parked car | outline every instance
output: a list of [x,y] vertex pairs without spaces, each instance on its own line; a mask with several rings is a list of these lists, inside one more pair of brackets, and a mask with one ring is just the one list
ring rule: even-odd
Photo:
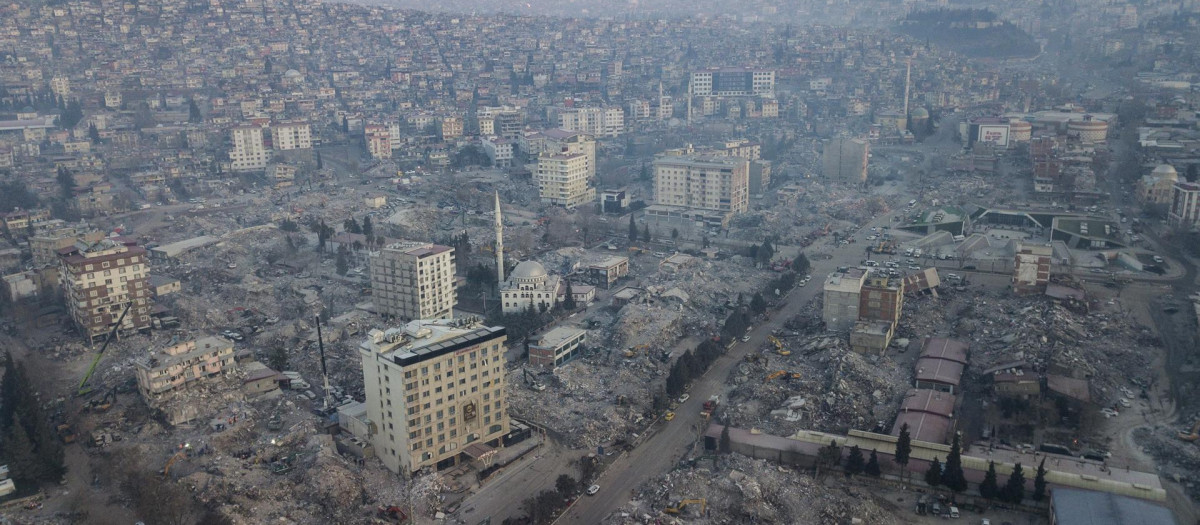
[[679,403],[683,403],[687,401],[690,397],[689,393],[685,393],[678,398]]
[[595,495],[600,490],[600,486],[596,484],[592,484],[594,485],[589,486],[586,492],[588,496],[589,495]]

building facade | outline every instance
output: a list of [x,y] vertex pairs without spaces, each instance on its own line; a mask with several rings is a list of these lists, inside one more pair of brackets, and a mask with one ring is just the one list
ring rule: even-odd
[[364,128],[364,136],[369,154],[374,158],[379,159],[390,159],[392,155],[392,144],[390,131],[387,126],[377,125],[369,125]]
[[822,156],[823,173],[827,179],[855,184],[866,182],[869,150],[869,142],[855,138],[839,137],[833,139],[825,146]]
[[585,133],[596,136],[615,137],[625,132],[624,111],[620,106],[610,108],[583,108],[566,111],[559,114],[559,125],[562,130]]
[[1174,228],[1187,229],[1193,229],[1200,226],[1200,184],[1184,182],[1175,183],[1168,218],[1168,224]]
[[256,126],[242,126],[231,129],[232,147],[229,154],[232,171],[253,171],[265,169],[269,159],[269,155],[263,140],[263,128]]
[[232,342],[218,337],[206,337],[195,341],[188,341],[168,346],[159,352],[151,352],[150,355],[135,361],[135,373],[139,391],[148,405],[153,407],[176,390],[184,389],[193,383],[229,371],[234,365],[234,347]]
[[562,283],[560,277],[555,275],[549,275],[541,264],[533,261],[524,261],[517,265],[501,287],[502,311],[506,313],[519,313],[529,308],[548,311],[554,308],[562,291]]
[[739,157],[681,155],[657,157],[653,162],[655,198],[656,204],[719,212],[730,215],[744,213],[748,210],[749,192],[749,161]]
[[859,311],[859,319],[870,321],[881,321],[888,322],[894,328],[901,316],[904,294],[903,280],[896,278],[889,278],[879,274],[869,276],[861,287]]
[[761,96],[774,97],[775,71],[746,68],[715,68],[692,72],[690,78],[689,92],[694,96],[715,96],[722,97],[745,96]]
[[370,438],[378,456],[389,470],[405,475],[426,468],[444,469],[473,459],[486,459],[501,443],[501,438],[510,430],[505,395],[504,357],[506,334],[504,327],[487,327],[470,320],[437,320],[433,321],[412,321],[401,328],[371,330],[359,349],[362,364]]
[[92,244],[80,243],[60,251],[60,276],[67,308],[74,322],[89,341],[104,337],[116,323],[128,305],[129,309],[122,321],[117,333],[127,333],[150,328],[151,293],[148,281],[149,267],[146,250],[131,243],[127,244],[109,238]]
[[370,254],[370,272],[373,302],[379,313],[407,320],[451,318],[457,299],[455,283],[456,262],[453,248],[430,243],[410,242],[397,242]]
[[586,340],[586,330],[570,327],[557,327],[536,338],[529,346],[529,364],[534,367],[546,369],[553,369],[573,359],[581,351]]
[[591,159],[584,153],[547,153],[541,155],[538,160],[537,181],[542,202],[565,207],[569,209],[595,201],[596,191],[588,175],[591,170]]
[[271,129],[272,141],[273,149],[283,151],[312,148],[311,127],[308,122],[298,121],[293,121],[276,123]]
[[1014,293],[1023,294],[1044,293],[1049,283],[1053,251],[1050,245],[1041,245],[1018,244],[1015,257],[1012,283]]
[[859,318],[860,298],[861,291],[867,277],[866,272],[856,268],[849,268],[829,274],[823,288],[823,317],[827,330],[834,331],[846,331],[851,329]]

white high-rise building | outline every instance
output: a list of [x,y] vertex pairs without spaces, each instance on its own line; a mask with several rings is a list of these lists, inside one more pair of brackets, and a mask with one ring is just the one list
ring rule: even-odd
[[612,108],[582,108],[565,111],[559,114],[560,127],[564,130],[585,133],[597,136],[615,137],[625,132],[624,116],[624,110],[618,106]]
[[312,149],[311,131],[311,127],[308,122],[298,121],[286,121],[275,124],[271,127],[271,131],[274,149],[282,151],[300,149]]
[[383,330],[373,329],[359,348],[364,380],[366,415],[372,429],[368,437],[380,459],[389,470],[406,475],[424,468],[446,468],[475,459],[483,459],[503,445],[502,438],[510,429],[506,403],[504,363],[506,332],[503,327],[487,327],[474,320],[438,320],[413,320],[402,327]]
[[430,243],[412,242],[399,242],[387,246],[370,256],[370,272],[373,302],[380,313],[407,320],[451,318],[457,299],[455,282],[456,262],[453,248]]
[[774,97],[775,71],[763,70],[758,70],[750,68],[717,68],[695,71],[691,75],[689,88],[691,95],[700,97],[713,96],[723,97],[746,96]]
[[581,153],[544,153],[539,158],[537,178],[542,202],[572,208],[595,201],[595,190],[588,175],[590,171],[590,161],[588,155]]
[[748,210],[749,182],[749,161],[744,158],[728,156],[684,155],[680,156],[662,156],[653,161],[655,197],[656,204],[732,214],[743,213]]
[[264,144],[263,137],[263,128],[256,126],[239,126],[231,130],[232,147],[229,154],[232,171],[253,171],[266,169],[269,159],[269,154]]

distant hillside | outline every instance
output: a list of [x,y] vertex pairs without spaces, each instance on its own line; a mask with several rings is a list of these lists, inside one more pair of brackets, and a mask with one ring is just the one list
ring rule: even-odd
[[1006,21],[999,20],[996,14],[984,9],[940,9],[912,12],[898,24],[897,31],[938,46],[950,49],[967,56],[979,58],[1000,58],[1033,56],[1039,52],[1040,47],[1029,34]]

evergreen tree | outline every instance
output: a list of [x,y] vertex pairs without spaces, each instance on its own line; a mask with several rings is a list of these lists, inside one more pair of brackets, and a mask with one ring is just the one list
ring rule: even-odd
[[1034,482],[1034,491],[1031,498],[1035,501],[1040,502],[1046,497],[1046,478],[1045,480],[1046,470],[1044,467],[1045,461],[1044,456],[1036,471]]
[[93,122],[89,126],[88,131],[89,139],[92,144],[100,144],[101,138],[97,128]]
[[635,223],[633,215],[631,213],[629,223],[629,240],[632,242],[636,242],[638,238],[638,230]]
[[1000,492],[1000,500],[1016,505],[1020,505],[1024,498],[1025,490],[1025,481],[1021,464],[1017,462],[1005,485]]
[[897,441],[893,461],[901,467],[902,475],[906,471],[909,461],[911,453],[911,438],[908,424],[903,422]]
[[193,98],[189,98],[188,102],[189,116],[189,123],[201,123],[203,119],[199,108],[197,104]]
[[999,489],[994,461],[989,461],[988,469],[983,480],[979,486],[979,492],[982,497],[988,500],[995,499],[998,495]]
[[865,466],[864,471],[867,475],[874,477],[881,477],[881,469],[877,455],[877,451],[873,449]]
[[943,477],[944,484],[951,490],[957,493],[963,492],[967,486],[961,463],[961,444],[959,434],[956,432],[952,440],[951,449],[948,455],[945,467],[945,473]]
[[357,234],[361,234],[362,231],[357,221],[352,217],[345,219],[343,226],[344,226],[344,230],[348,233]]
[[323,161],[321,155],[322,154],[318,151],[316,155],[316,169],[319,170],[323,169]]
[[848,477],[862,473],[865,463],[863,454],[860,448],[856,445],[852,446],[846,461],[845,470],[846,477]]
[[336,260],[336,272],[340,275],[345,276],[348,270],[348,262],[344,245],[341,245],[338,250]]
[[76,185],[72,174],[67,168],[60,166],[57,171],[56,180],[59,186],[60,192],[60,197],[65,201],[69,201],[74,198],[74,192]]
[[942,466],[938,458],[935,456],[929,468],[926,472],[924,477],[925,482],[931,487],[938,487],[942,482]]
[[811,264],[810,262],[804,253],[799,253],[793,261],[791,270],[800,275],[807,274],[811,268]]
[[34,483],[44,480],[47,474],[44,467],[44,462],[39,459],[35,451],[34,444],[22,423],[21,423],[15,415],[9,421],[9,427],[4,435],[3,459],[9,467],[12,477],[16,480],[28,483]]
[[752,298],[750,305],[750,309],[756,314],[761,314],[765,312],[767,308],[767,304],[760,292],[756,292]]
[[651,234],[647,224],[643,225],[642,238],[644,242],[651,242]]
[[726,423],[723,427],[720,437],[718,449],[720,453],[727,454],[731,452],[731,440],[728,422],[726,420]]
[[[361,233],[366,236],[370,239],[373,239],[374,235],[374,230],[373,225],[369,216],[364,217],[361,227]],[[461,256],[464,255],[461,249],[456,248],[456,252],[459,252],[455,255]]]
[[671,233],[671,237],[673,241],[677,240],[679,238],[680,234],[677,228],[673,228]]
[[577,305],[573,295],[572,285],[570,280],[567,280],[565,287],[565,295],[564,300],[562,304],[563,308],[569,311],[576,309]]

